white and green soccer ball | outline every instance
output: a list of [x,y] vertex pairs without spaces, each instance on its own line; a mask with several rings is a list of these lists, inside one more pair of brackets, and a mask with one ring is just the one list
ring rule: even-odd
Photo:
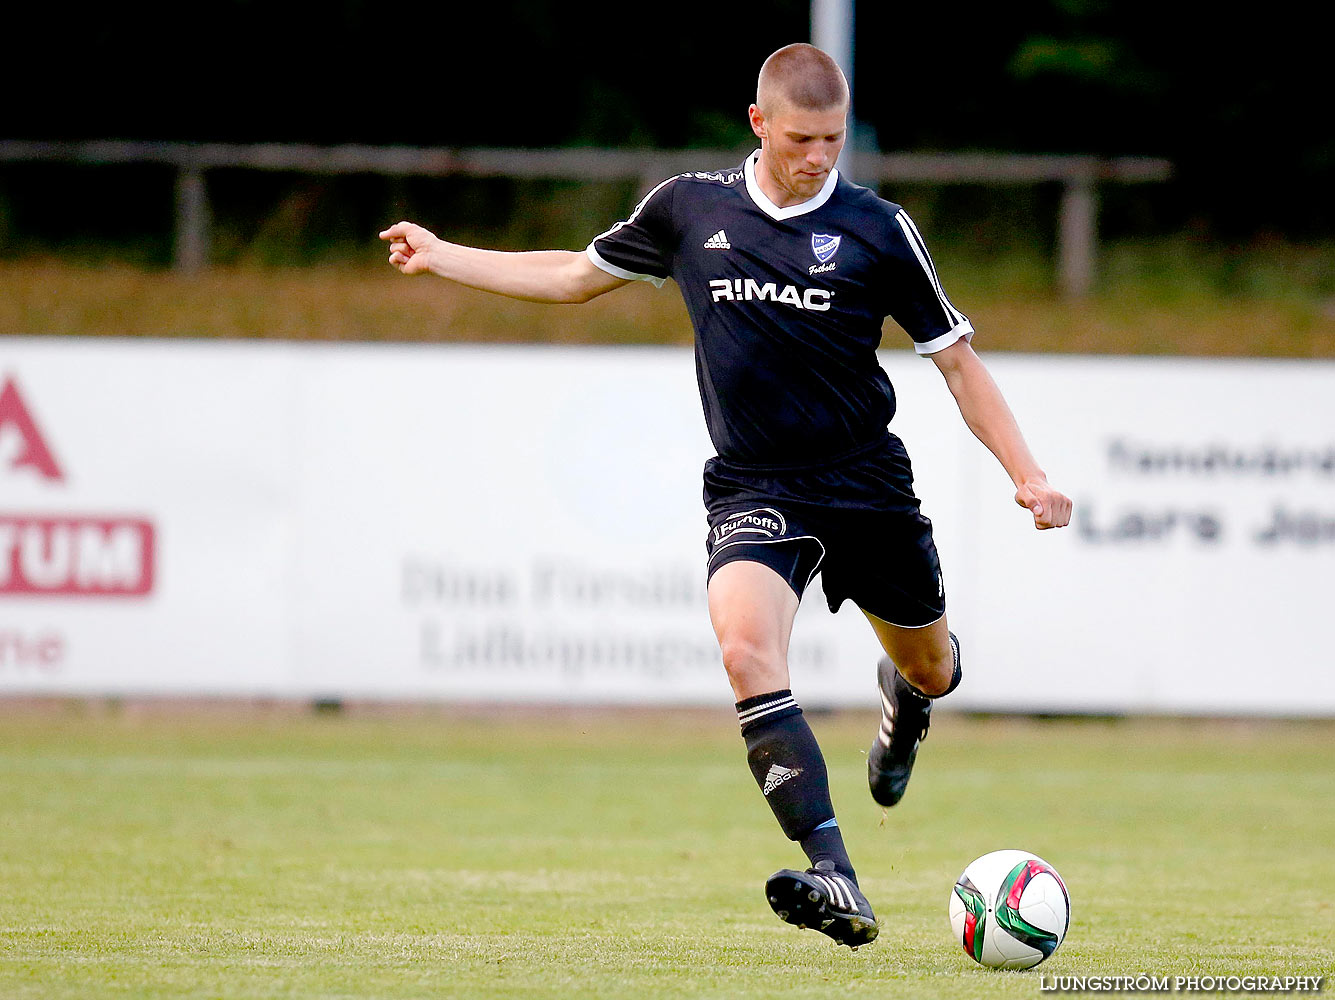
[[951,892],[949,913],[955,939],[974,961],[989,968],[1027,969],[1047,959],[1059,947],[1069,927],[1070,903],[1067,888],[1055,869],[1036,855],[1017,850],[1000,850],[981,856],[967,866]]

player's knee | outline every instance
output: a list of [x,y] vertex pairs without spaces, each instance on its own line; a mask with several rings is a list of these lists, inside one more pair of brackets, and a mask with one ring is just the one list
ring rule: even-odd
[[927,649],[917,652],[913,657],[904,657],[904,662],[900,662],[900,658],[896,658],[896,666],[903,677],[915,688],[928,696],[939,696],[948,690],[953,679],[954,665],[953,654],[948,644],[943,650]]
[[[773,644],[759,642],[747,635],[721,639],[720,648],[725,669],[734,688],[738,690],[744,689],[761,693],[786,686],[786,674],[782,657]],[[771,682],[777,686],[766,687]]]

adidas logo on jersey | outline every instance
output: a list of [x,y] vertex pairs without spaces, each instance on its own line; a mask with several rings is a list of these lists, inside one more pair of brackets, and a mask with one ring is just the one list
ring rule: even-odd
[[724,230],[721,229],[707,240],[704,242],[703,247],[707,249],[731,249],[731,244],[728,239]]
[[767,774],[762,793],[767,796],[776,788],[787,781],[798,776],[802,773],[801,769],[790,769],[777,764],[772,764]]

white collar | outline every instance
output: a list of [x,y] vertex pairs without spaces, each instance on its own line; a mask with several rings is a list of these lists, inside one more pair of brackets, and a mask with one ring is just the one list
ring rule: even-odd
[[744,162],[744,172],[746,188],[754,203],[771,218],[780,221],[812,212],[825,204],[832,195],[838,182],[839,174],[837,168],[831,169],[826,181],[818,193],[808,200],[785,207],[776,206],[762,190],[755,177],[755,166],[761,151],[756,149]]

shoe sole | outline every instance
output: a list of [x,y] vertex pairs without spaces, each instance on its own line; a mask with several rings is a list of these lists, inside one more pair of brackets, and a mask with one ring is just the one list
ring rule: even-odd
[[780,919],[802,929],[815,929],[853,950],[874,940],[879,933],[879,925],[873,919],[832,909],[823,890],[800,873],[785,870],[773,876],[766,882],[766,896],[771,907]]

